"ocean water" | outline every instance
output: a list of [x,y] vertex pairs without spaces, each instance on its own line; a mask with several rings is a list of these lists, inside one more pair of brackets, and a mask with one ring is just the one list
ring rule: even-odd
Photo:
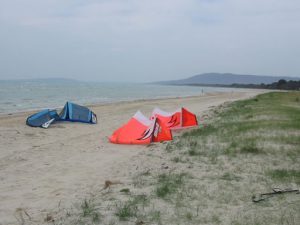
[[88,104],[107,103],[143,99],[150,99],[170,97],[182,97],[199,95],[211,92],[215,92],[222,91],[226,92],[231,91],[238,91],[238,89],[223,88],[203,87],[181,86],[169,86],[149,84],[108,83],[90,82],[77,82],[45,80],[35,80],[33,81],[0,81],[0,114],[19,112],[26,111],[49,108],[51,109],[62,107],[66,101],[71,101],[78,104],[86,105]]

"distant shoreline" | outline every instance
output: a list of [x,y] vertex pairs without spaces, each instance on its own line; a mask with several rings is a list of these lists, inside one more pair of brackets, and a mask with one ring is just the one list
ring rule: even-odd
[[[142,99],[122,100],[113,101],[109,102],[103,102],[88,104],[81,104],[87,107],[91,107],[106,106],[117,104],[125,104],[132,103],[149,102],[157,100],[179,99],[183,99],[188,98],[199,97],[203,95],[190,95],[192,96],[174,97],[162,97]],[[13,116],[18,116],[31,113],[34,113],[40,110],[42,110],[45,108],[37,108],[35,109],[31,109],[14,112],[10,112],[0,113],[0,117]],[[63,108],[63,106],[61,107],[55,107],[52,109],[59,109]],[[212,94],[216,92],[211,92],[209,93],[205,93],[208,94]],[[203,97],[205,95],[204,93]]]
[[[290,89],[289,88],[289,87],[278,88],[278,82],[276,82],[272,84],[259,84],[261,85],[255,84],[232,84],[228,85],[224,84],[200,84],[196,83],[178,84],[161,84],[159,85],[174,86],[183,86],[202,87],[208,87],[227,88],[232,88],[251,89],[258,89],[275,90],[296,90],[296,91],[300,90],[300,82],[295,81],[291,81],[297,83],[297,86]],[[299,82],[299,86],[298,84]]]
[[[150,98],[146,98],[127,100],[122,100],[110,102],[103,102],[88,104],[81,104],[87,107],[91,107],[92,108],[106,106],[120,105],[124,105],[132,103],[144,103],[142,102],[148,103],[155,102],[159,100],[170,100],[181,99],[183,100],[192,98],[205,97],[209,97],[213,96],[217,94],[223,94],[228,93],[230,92],[215,91],[213,92],[204,92],[203,94],[186,96],[178,96]],[[44,109],[46,108],[37,108],[35,109],[31,109],[14,112],[10,112],[0,113],[0,118],[11,117],[13,116],[22,117],[25,115],[28,115]],[[61,110],[63,106],[61,107],[54,107],[49,109],[54,109]],[[252,90],[254,91],[258,89],[255,89],[245,88],[243,90]],[[267,91],[271,91],[269,90],[264,90]],[[262,90],[263,92],[263,89],[259,89]]]
[[[95,107],[108,106],[120,104],[118,105],[124,105],[132,103],[152,102],[154,102],[158,100],[168,100],[183,99],[181,100],[192,98],[204,97],[206,96],[208,97],[216,94],[217,93],[225,93],[227,92],[223,92],[219,91],[221,92],[214,92],[204,93],[200,95],[182,96],[175,97],[177,96],[170,97],[164,97],[137,99],[127,100],[123,100],[111,102],[96,103],[88,104],[81,104],[87,107]],[[32,109],[21,111],[16,112],[0,113],[0,117],[20,116],[22,116],[25,114],[35,113],[36,112],[45,108],[38,108],[36,109]],[[55,107],[52,109],[62,109],[62,107]]]
[[32,112],[44,109],[57,109],[62,108],[66,101],[70,101],[82,105],[90,106],[99,105],[104,105],[123,102],[131,102],[131,101],[172,98],[183,97],[198,96],[204,94],[216,92],[238,92],[238,89],[231,89],[219,87],[205,87],[179,86],[150,85],[150,84],[141,85],[133,84],[122,85],[118,84],[109,84],[77,83],[79,84],[69,86],[50,84],[43,84],[37,83],[33,85],[31,84],[25,84],[13,83],[9,85],[1,84],[0,101],[0,115],[14,115],[25,112]]

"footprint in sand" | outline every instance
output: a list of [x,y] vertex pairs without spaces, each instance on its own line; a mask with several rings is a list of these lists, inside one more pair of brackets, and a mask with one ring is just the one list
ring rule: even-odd
[[32,137],[36,135],[33,133],[25,133],[25,136]]

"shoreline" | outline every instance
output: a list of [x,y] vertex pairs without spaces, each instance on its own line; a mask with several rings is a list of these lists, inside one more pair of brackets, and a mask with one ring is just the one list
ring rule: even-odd
[[[118,100],[110,102],[95,103],[87,104],[81,104],[82,106],[89,107],[96,107],[112,105],[117,104],[124,104],[133,103],[138,102],[136,103],[150,101],[163,100],[182,99],[189,98],[205,96],[206,94],[203,95],[197,95],[185,96],[179,97],[181,96],[175,97],[162,97],[142,99],[122,100]],[[24,114],[33,113],[46,109],[47,108],[37,108],[35,109],[31,109],[19,111],[10,112],[0,113],[0,118],[3,117],[16,116],[20,116]],[[51,108],[49,109],[60,110],[64,107],[62,106],[63,107],[57,107]],[[210,92],[212,93],[207,93],[207,95],[211,94],[222,93],[224,92]]]
[[[181,99],[193,97],[197,97],[204,96],[205,94],[203,95],[197,95],[185,96],[179,97],[181,96],[175,97],[162,97],[142,99],[122,100],[118,100],[109,102],[105,102],[82,104],[80,105],[87,107],[96,107],[109,105],[120,104],[126,104],[134,102],[142,102],[149,101],[175,99]],[[10,112],[0,113],[0,117],[11,116],[16,115],[18,116],[19,115],[31,113],[35,113],[42,110],[47,109],[45,108],[37,108],[35,109],[31,109],[19,111]],[[63,105],[62,107],[58,107],[50,108],[51,109],[59,110],[63,108]],[[224,93],[222,92],[211,92],[212,94],[217,93]]]
[[[118,104],[138,103],[155,101],[158,100],[164,100],[183,99],[202,97],[215,95],[219,94],[234,93],[245,92],[250,91],[257,92],[269,92],[273,90],[263,89],[254,89],[246,88],[241,90],[238,88],[234,88],[240,91],[238,91],[226,92],[220,91],[209,92],[198,95],[180,96],[160,97],[135,99],[127,100],[118,100],[109,102],[105,102],[81,104],[82,106],[94,108],[96,107],[113,105]],[[2,118],[14,116],[20,116],[32,114],[45,109],[47,108],[37,108],[35,109],[30,109],[18,111],[6,112],[0,113],[0,118]],[[64,107],[62,106],[60,107],[55,107],[51,108],[51,107],[48,109],[60,110]]]

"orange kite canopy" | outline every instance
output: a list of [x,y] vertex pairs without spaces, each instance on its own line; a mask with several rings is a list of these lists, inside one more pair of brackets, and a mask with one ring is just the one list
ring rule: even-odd
[[168,128],[173,129],[178,129],[192,127],[197,126],[198,124],[196,115],[190,112],[186,109],[182,107],[174,112],[170,113],[171,112],[166,112],[158,108],[155,108],[152,113],[151,120],[155,119],[156,118],[162,121]]
[[118,144],[149,144],[152,142],[156,142],[167,141],[172,140],[172,134],[169,128],[167,128],[165,124],[158,118],[154,118],[150,120],[143,115],[139,110],[127,123],[118,129],[113,133],[109,139],[110,142]]

